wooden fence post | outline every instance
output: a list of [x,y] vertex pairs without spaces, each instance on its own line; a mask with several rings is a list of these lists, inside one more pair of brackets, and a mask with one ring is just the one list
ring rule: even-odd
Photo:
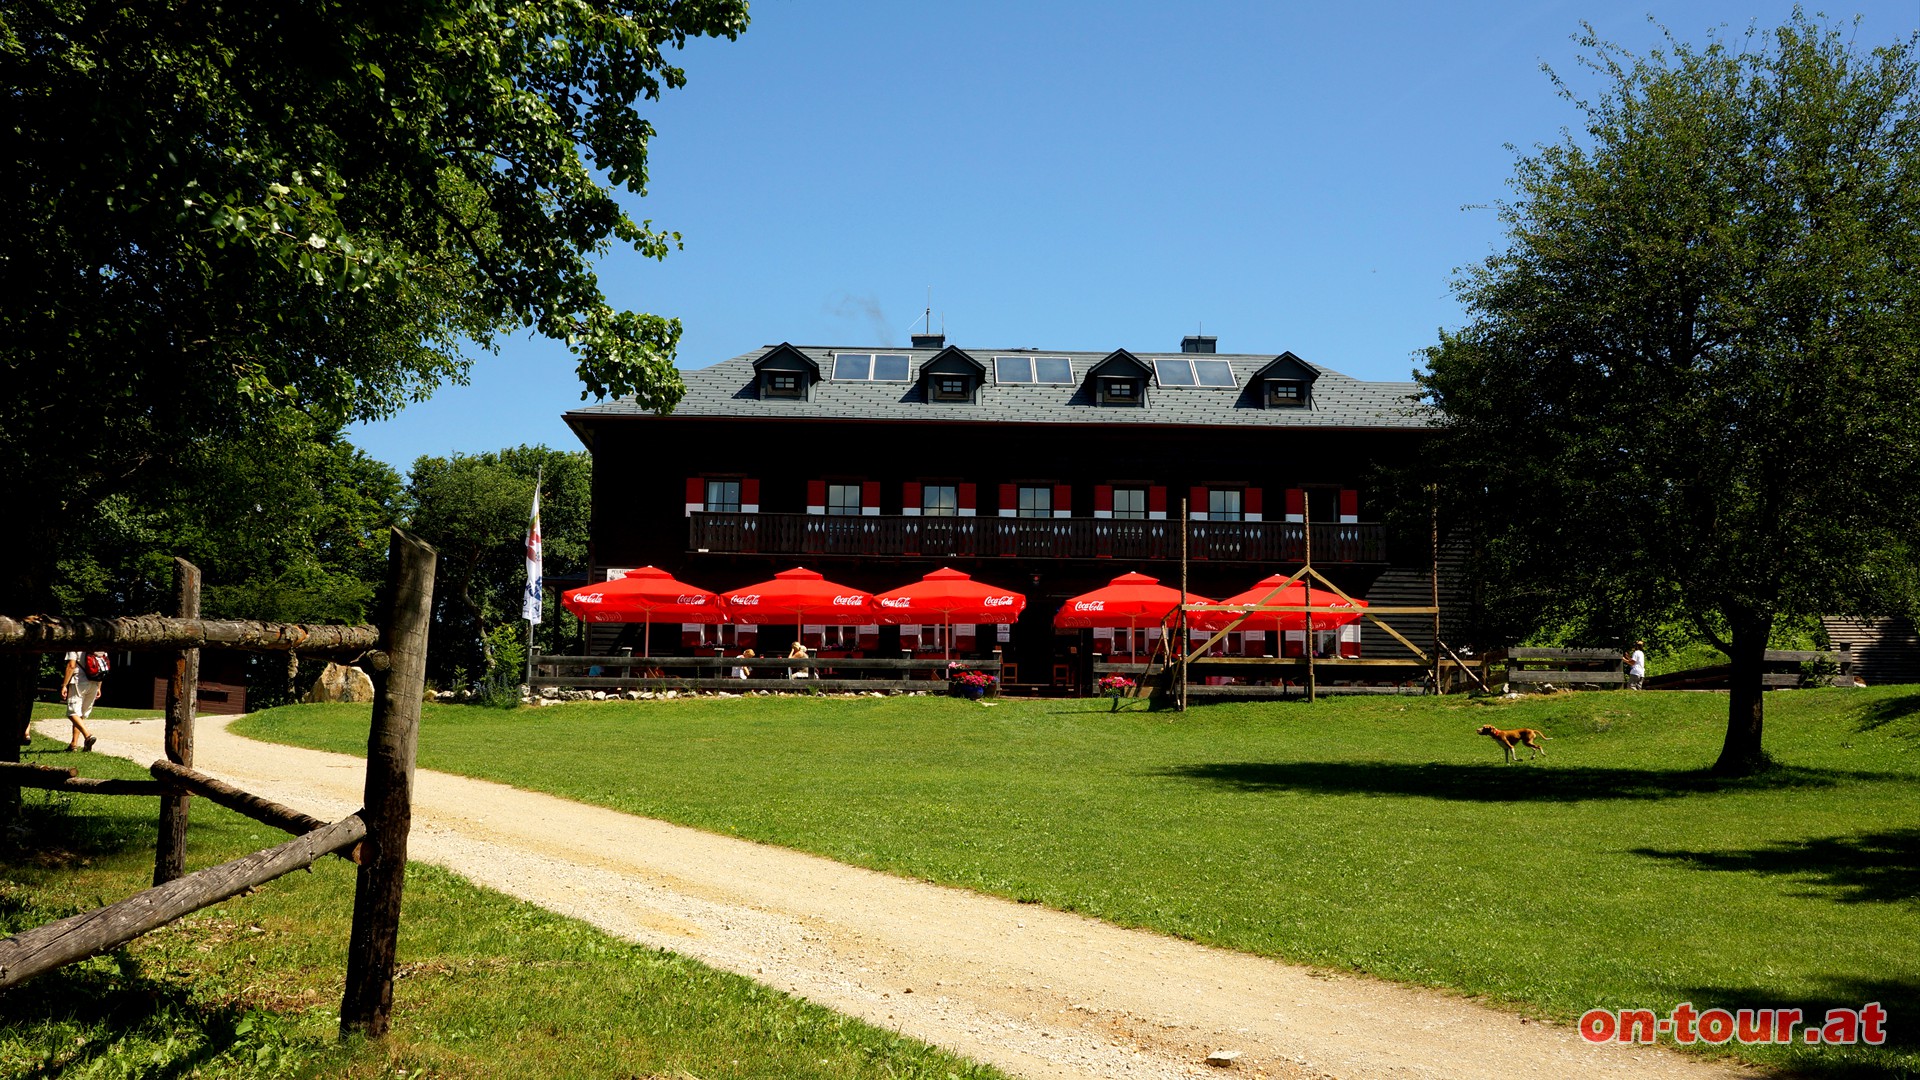
[[[200,652],[198,648],[187,648],[176,651],[173,672],[167,686],[164,750],[168,762],[190,768],[193,763],[193,726],[195,718]],[[161,796],[153,883],[157,887],[184,875],[190,795],[184,792]],[[176,558],[174,568],[176,615],[184,620],[199,618],[201,577],[198,568],[184,559]]]
[[356,886],[341,1023],[342,1035],[357,1032],[376,1039],[388,1032],[407,849],[417,734],[424,692],[427,640],[437,553],[434,548],[395,528],[391,534],[388,573],[380,621],[382,647],[391,661],[387,670],[374,672],[375,694],[367,754],[364,814],[368,829]]

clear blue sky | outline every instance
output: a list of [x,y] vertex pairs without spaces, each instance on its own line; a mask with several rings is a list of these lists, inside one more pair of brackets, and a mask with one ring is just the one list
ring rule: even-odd
[[[1476,4],[1129,3],[1086,0],[936,3],[761,0],[739,41],[696,41],[678,56],[689,84],[642,108],[655,125],[648,196],[628,200],[634,216],[684,234],[684,247],[661,264],[614,252],[599,267],[614,305],[683,319],[680,367],[699,368],[766,344],[904,345],[932,291],[933,325],[961,347],[1163,350],[1204,327],[1225,353],[1288,351],[1363,379],[1406,379],[1438,329],[1461,321],[1449,287],[1453,269],[1486,256],[1500,237],[1492,203],[1504,197],[1515,155],[1579,121],[1540,68],[1547,63],[1580,89],[1599,85],[1577,65],[1579,21],[1636,50],[1659,43],[1649,15],[1696,45],[1715,27],[1777,26],[1792,10],[1789,2],[1626,4],[1498,1]],[[579,384],[564,348],[522,337],[477,360],[469,387],[448,387],[392,420],[352,430],[354,442],[404,471],[419,454],[473,453],[526,443],[578,449],[560,414],[581,404]],[[1920,29],[1920,0],[1874,1],[1828,13],[1864,16],[1857,39],[1876,46]]]

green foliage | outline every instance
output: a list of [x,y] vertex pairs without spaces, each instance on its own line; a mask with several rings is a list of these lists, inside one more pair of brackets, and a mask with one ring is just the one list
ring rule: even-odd
[[[996,1080],[999,1072],[670,953],[615,939],[586,925],[474,886],[448,872],[418,863],[408,867],[393,1029],[383,1040],[338,1039],[337,1025],[354,888],[354,867],[328,858],[250,894],[195,912],[106,956],[82,961],[0,995],[0,1075],[11,1077],[214,1077],[244,1080],[506,1077],[807,1077],[836,1080],[882,1075],[923,1080]],[[28,792],[25,846],[0,849],[0,936],[141,891],[151,881],[153,824],[151,800]],[[271,829],[194,799],[189,852],[196,867],[239,857],[281,839]],[[73,756],[89,775],[134,778],[145,771],[104,755]]]
[[1638,630],[1681,619],[1753,675],[1735,691],[1724,763],[1760,762],[1758,659],[1778,618],[1842,610],[1912,611],[1920,602],[1912,541],[1920,524],[1920,318],[1920,114],[1920,72],[1912,40],[1865,52],[1842,30],[1797,13],[1775,33],[1635,56],[1589,37],[1590,69],[1604,85],[1591,99],[1560,87],[1585,120],[1582,130],[1520,159],[1504,216],[1507,247],[1461,275],[1457,288],[1471,321],[1429,350],[1421,387],[1442,418],[1433,463],[1490,582],[1492,636],[1515,640],[1544,623],[1577,624],[1591,640],[1632,640]]
[[745,0],[638,0],[588,5],[542,0],[508,6],[416,0],[361,6],[218,5],[84,0],[22,0],[0,14],[0,69],[8,158],[1,170],[0,361],[10,391],[0,397],[0,499],[16,517],[0,556],[0,607],[36,607],[46,600],[53,540],[70,520],[223,440],[268,441],[290,415],[328,432],[353,419],[385,416],[467,371],[461,348],[525,327],[570,345],[586,394],[631,394],[646,407],[668,409],[682,391],[671,361],[680,330],[676,320],[611,308],[590,265],[615,242],[660,259],[679,238],[631,219],[616,195],[644,195],[650,126],[634,106],[686,81],[664,52],[697,35],[734,37],[746,26]]
[[526,651],[522,643],[523,627],[508,622],[494,627],[485,635],[484,642],[489,667],[481,686],[480,703],[499,708],[516,708],[521,702],[519,689],[527,676]]
[[[1170,724],[1164,714],[1110,713],[1104,701],[1002,699],[992,708],[948,698],[762,698],[566,704],[515,715],[432,705],[423,712],[419,766],[475,776],[899,874],[1024,900],[1228,948],[1458,991],[1568,1022],[1590,1007],[1834,1005],[1880,1000],[1894,1016],[1920,1009],[1907,957],[1920,950],[1920,906],[1913,902],[1920,807],[1920,696],[1913,687],[1775,692],[1771,706],[1778,770],[1756,779],[1723,779],[1697,769],[1720,737],[1717,694],[1598,692],[1517,699],[1343,697],[1312,705],[1239,703],[1197,707]],[[1920,1044],[1911,1031],[1884,1048],[1753,1047],[1740,1054],[1794,1073],[1899,1077],[1920,1069]],[[247,733],[347,753],[364,754],[365,706],[301,706],[240,721]],[[1476,728],[1484,724],[1546,731],[1548,758],[1510,766]]]
[[[542,476],[541,505],[544,571],[549,577],[585,574],[591,504],[591,457],[585,452],[522,446],[501,451],[444,458],[424,456],[415,461],[402,499],[409,529],[440,550],[435,586],[434,621],[430,636],[429,676],[444,685],[457,684],[456,668],[483,677],[494,670],[486,643],[494,629],[507,623],[522,634],[521,598],[525,580],[525,541],[535,479]],[[543,651],[557,651],[557,643],[566,640],[576,624],[549,590],[535,640]]]

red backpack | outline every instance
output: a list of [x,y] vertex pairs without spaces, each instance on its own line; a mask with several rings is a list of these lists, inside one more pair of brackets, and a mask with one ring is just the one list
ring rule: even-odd
[[91,652],[84,656],[84,670],[89,678],[95,680],[101,679],[109,673],[111,664],[107,653]]

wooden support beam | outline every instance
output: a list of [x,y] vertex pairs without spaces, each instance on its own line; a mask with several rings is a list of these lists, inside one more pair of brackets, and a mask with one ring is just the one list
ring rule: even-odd
[[179,789],[169,784],[148,780],[125,780],[78,777],[76,769],[19,763],[0,763],[0,782],[19,787],[87,794],[156,796],[177,793]]
[[[193,764],[193,735],[200,657],[198,648],[186,648],[175,651],[173,671],[167,685],[164,751],[169,762],[187,768]],[[153,885],[160,885],[184,875],[190,795],[163,795],[160,802]],[[201,576],[196,566],[178,557],[174,562],[176,614],[181,620],[193,620],[199,617]]]
[[1449,646],[1444,641],[1435,640],[1438,645],[1460,668],[1483,692],[1488,693],[1492,692],[1482,678]]
[[292,871],[309,865],[329,852],[351,845],[366,835],[366,825],[357,814],[316,831],[222,865],[204,869],[105,907],[37,927],[0,941],[0,989],[11,987],[58,967],[116,947],[191,912],[229,898]]
[[[150,767],[150,772],[161,783],[169,788],[203,796],[216,804],[270,826],[295,835],[302,835],[325,827],[328,822],[234,787],[215,778],[186,767],[163,761],[156,761]],[[349,861],[359,862],[358,853],[357,849],[337,853]]]
[[424,691],[427,643],[437,552],[429,545],[395,528],[391,535],[387,582],[383,601],[381,646],[392,662],[388,670],[374,673],[376,690],[366,763],[366,811],[370,827],[357,880],[340,1023],[342,1035],[358,1032],[372,1038],[382,1037],[389,1027],[408,838],[418,728]]
[[379,668],[384,660],[373,655],[379,643],[379,630],[374,626],[315,625],[174,618],[155,614],[111,619],[44,615],[19,619],[0,614],[0,652],[56,652],[98,650],[136,651],[212,647],[249,651],[295,651],[311,655],[368,654],[360,661]]

